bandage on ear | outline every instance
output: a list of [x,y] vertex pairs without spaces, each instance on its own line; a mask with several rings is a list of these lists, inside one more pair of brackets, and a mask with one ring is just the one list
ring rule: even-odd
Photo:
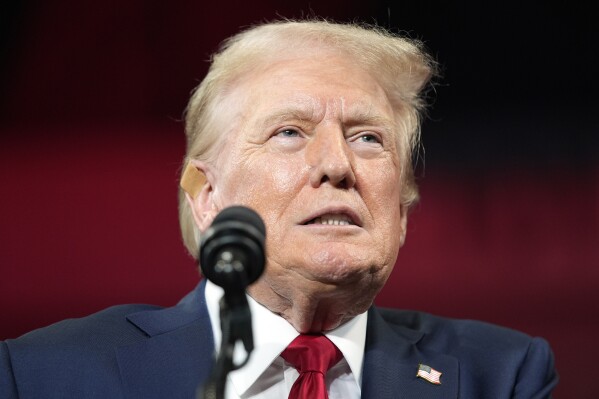
[[206,181],[206,177],[204,173],[199,170],[190,162],[188,162],[184,171],[181,178],[180,183],[181,188],[187,193],[194,199],[195,199],[201,190]]

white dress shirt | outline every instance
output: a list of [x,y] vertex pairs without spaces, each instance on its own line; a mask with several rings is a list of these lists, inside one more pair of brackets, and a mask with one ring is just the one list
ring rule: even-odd
[[[287,398],[294,382],[299,375],[296,369],[281,358],[280,353],[300,334],[285,319],[273,313],[247,295],[252,318],[254,349],[247,364],[238,370],[231,372],[228,376],[225,395],[226,399],[276,399]],[[344,358],[326,374],[326,383],[330,399],[345,399],[360,398],[361,388],[362,366],[366,333],[367,313],[364,312],[341,326],[324,334],[339,348]],[[224,290],[207,280],[205,295],[214,337],[216,352],[220,349],[221,335],[219,302]],[[234,358],[235,363],[240,363],[246,357],[243,347],[240,343],[235,347]]]

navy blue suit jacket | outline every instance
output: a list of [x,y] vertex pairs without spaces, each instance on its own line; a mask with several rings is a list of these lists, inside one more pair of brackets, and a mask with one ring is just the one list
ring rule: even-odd
[[[17,339],[0,342],[0,399],[23,398],[144,398],[194,398],[196,387],[206,379],[212,366],[214,345],[211,326],[204,298],[204,284],[202,283],[176,306],[167,308],[145,305],[126,305],[113,307],[85,318],[67,320],[27,334]],[[393,398],[444,398],[492,399],[511,398],[548,398],[557,381],[552,352],[544,340],[503,328],[479,322],[445,319],[417,312],[379,309],[374,307],[369,310],[363,374],[362,397],[378,399]],[[443,373],[440,385],[434,385],[416,376],[420,362]]]

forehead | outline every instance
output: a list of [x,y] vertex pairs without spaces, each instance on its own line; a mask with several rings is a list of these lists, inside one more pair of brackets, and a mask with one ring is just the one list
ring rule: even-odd
[[354,119],[386,119],[390,124],[393,119],[393,108],[382,85],[371,73],[345,56],[327,54],[320,57],[299,57],[282,59],[255,68],[252,72],[243,74],[231,85],[221,109],[237,114],[234,119],[248,122],[252,120],[267,118],[271,122],[278,118],[295,117],[302,119],[320,118],[326,112]]

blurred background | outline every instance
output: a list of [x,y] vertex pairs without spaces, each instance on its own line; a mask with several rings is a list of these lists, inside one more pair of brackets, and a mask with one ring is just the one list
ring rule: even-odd
[[325,0],[319,2],[270,0],[218,2],[182,1],[175,2],[58,0],[41,2],[8,0],[0,6],[0,339],[8,339],[65,318],[83,316],[114,304],[138,302],[171,306],[196,285],[199,278],[193,261],[185,252],[178,232],[176,188],[184,147],[182,113],[191,91],[205,75],[210,55],[224,38],[253,23],[282,17],[297,18],[314,15],[344,21],[375,23],[424,42],[441,66],[443,76],[430,94],[432,108],[423,126],[425,157],[419,166],[422,200],[411,216],[407,241],[389,283],[376,300],[379,305],[423,310],[449,317],[474,318],[504,325],[546,338],[553,347],[561,380],[555,398],[597,398],[599,386],[590,381],[599,371],[599,209],[599,101],[597,97],[598,31],[593,7],[573,4],[531,5],[507,3]]

